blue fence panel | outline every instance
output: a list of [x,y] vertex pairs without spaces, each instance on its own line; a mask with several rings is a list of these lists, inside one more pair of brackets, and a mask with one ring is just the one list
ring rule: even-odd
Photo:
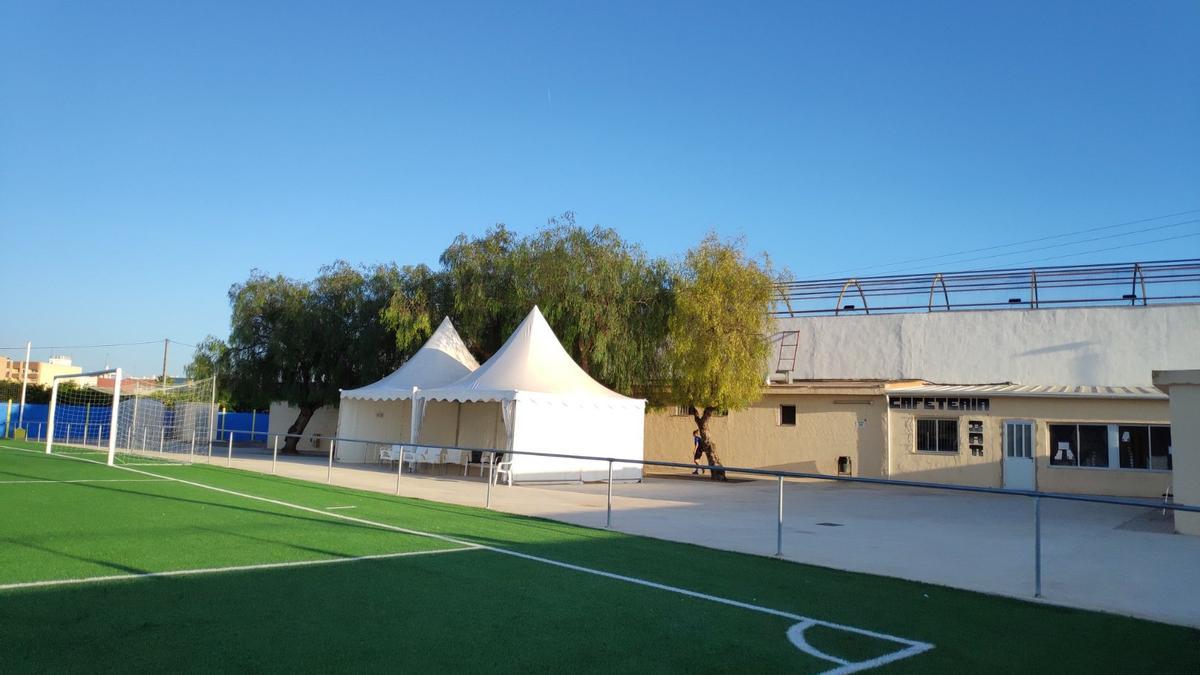
[[[38,436],[39,425],[43,428],[48,416],[48,404],[25,404],[24,425],[29,432],[29,437],[34,438]],[[14,403],[11,410],[11,417],[5,418],[7,407],[6,402],[0,402],[0,436],[11,437],[11,431],[17,428],[20,416],[18,403]]]
[[246,412],[227,411],[219,412],[216,426],[218,438],[227,439],[227,434],[232,432],[235,443],[252,442],[265,443],[266,434],[268,427],[269,415],[266,411]]

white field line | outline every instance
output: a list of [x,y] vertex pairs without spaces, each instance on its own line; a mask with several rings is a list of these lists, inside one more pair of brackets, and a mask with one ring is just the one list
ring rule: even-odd
[[160,577],[174,577],[286,568],[336,564],[372,560],[378,560],[458,552],[470,550],[479,550],[478,545],[460,548],[380,554],[326,559],[205,568],[101,576],[14,583],[0,585],[0,591],[68,585],[74,585]]
[[356,506],[351,505],[349,506],[333,506],[325,507],[326,510],[340,510],[355,509]]
[[[814,626],[824,626],[906,646],[903,649],[863,662],[850,662],[830,656],[808,645],[806,641],[788,639],[799,649],[812,656],[839,665],[831,673],[850,673],[875,667],[919,654],[934,648],[932,644],[852,626],[816,619],[784,611],[638,578],[586,567],[511,550],[480,544],[443,535],[410,529],[251,494],[240,492],[170,476],[163,476],[117,464],[116,468],[144,475],[170,480],[200,488],[357,523],[403,533],[431,538],[465,547],[473,547],[575,571],[643,586],[788,619],[804,625],[799,634]],[[42,454],[37,451],[0,444],[0,448],[4,448],[37,454]],[[94,460],[64,455],[63,458],[104,465]]]
[[0,481],[0,484],[66,484],[89,483],[112,483],[135,482],[169,482],[164,478],[153,478],[149,479],[82,479],[60,480],[8,480]]

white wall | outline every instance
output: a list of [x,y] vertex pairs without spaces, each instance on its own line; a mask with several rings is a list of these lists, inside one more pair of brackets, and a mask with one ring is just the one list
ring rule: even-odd
[[[338,406],[322,406],[315,411],[304,431],[297,449],[310,452],[318,450],[328,451],[328,439],[336,435],[338,416]],[[268,422],[268,433],[272,435],[277,434],[286,434],[289,428],[295,421],[299,413],[299,409],[282,402],[273,402],[270,407]],[[280,446],[285,442],[281,438]]]
[[784,331],[799,331],[799,342],[792,379],[920,379],[954,384],[1000,382],[1057,385],[1151,385],[1151,370],[1200,368],[1200,304],[1160,306],[945,312],[880,315],[831,316],[779,319],[768,372],[774,373],[779,363],[779,345]]

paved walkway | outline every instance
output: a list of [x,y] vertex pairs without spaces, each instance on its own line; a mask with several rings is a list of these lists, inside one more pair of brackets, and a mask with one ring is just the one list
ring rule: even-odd
[[[1027,498],[842,483],[797,481],[785,483],[784,557],[793,561],[890,576],[1032,600],[1034,584],[1033,503]],[[1200,538],[1171,533],[1170,518],[1157,509],[1042,500],[1043,601],[1200,627]],[[618,483],[613,486],[613,529],[623,532],[754,554],[775,555],[777,487],[772,480],[719,483],[686,477],[651,477],[641,483]],[[599,484],[547,486],[494,486],[491,495],[493,509],[603,528],[606,517],[606,485]],[[442,475],[438,470],[402,475],[400,495],[449,503],[484,506],[487,486],[477,475],[464,480],[459,469]],[[334,464],[333,484],[389,493],[396,492],[395,469]],[[325,483],[328,468],[323,458],[280,458],[277,474]],[[271,456],[237,448],[232,467],[263,472],[271,472]],[[214,464],[224,464],[225,457],[214,457]]]

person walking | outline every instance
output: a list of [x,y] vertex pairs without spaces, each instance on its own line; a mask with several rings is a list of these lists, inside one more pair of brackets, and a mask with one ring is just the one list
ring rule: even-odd
[[693,461],[697,468],[692,473],[692,475],[703,475],[704,469],[700,465],[700,459],[703,454],[703,445],[701,436],[698,430],[693,430],[693,436],[692,436],[694,448]]

